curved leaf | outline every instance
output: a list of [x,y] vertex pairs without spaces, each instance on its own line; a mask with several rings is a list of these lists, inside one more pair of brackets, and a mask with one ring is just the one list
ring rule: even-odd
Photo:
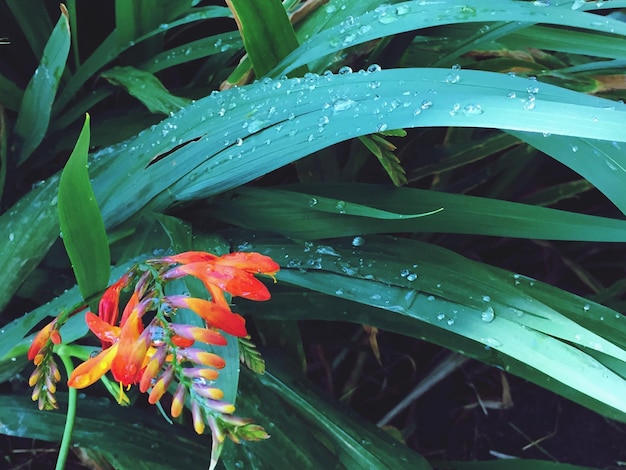
[[248,187],[239,188],[209,206],[212,213],[221,219],[245,228],[277,232],[287,236],[302,239],[316,239],[376,233],[422,232],[477,234],[521,238],[614,242],[626,242],[626,221],[592,216],[499,200],[408,188],[393,188],[381,185],[350,183],[335,184],[326,183],[289,185],[271,189]]
[[[246,312],[264,312],[272,318],[292,319],[313,318],[338,320],[336,312],[343,312],[341,320],[362,323],[421,338],[504,369],[558,393],[611,418],[626,422],[626,381],[616,370],[613,362],[626,363],[626,350],[622,341],[612,342],[602,337],[591,322],[580,324],[570,318],[572,308],[584,315],[589,311],[602,310],[619,336],[626,332],[626,325],[616,312],[555,288],[533,295],[537,281],[480,264],[439,247],[410,240],[370,237],[364,246],[356,248],[344,242],[336,241],[332,245],[290,244],[284,239],[274,243],[257,240],[246,248],[264,253],[280,261],[283,267],[277,276],[283,282],[326,294],[322,299],[307,300],[307,296],[287,298],[292,308],[277,308],[280,296],[276,295],[271,309],[261,305],[246,304]],[[330,302],[328,295],[338,297],[335,307],[315,305],[309,302]],[[607,319],[603,316],[597,323],[605,323]],[[585,352],[600,352],[602,356]],[[345,304],[355,303],[353,309]],[[562,297],[569,299],[562,304]]]

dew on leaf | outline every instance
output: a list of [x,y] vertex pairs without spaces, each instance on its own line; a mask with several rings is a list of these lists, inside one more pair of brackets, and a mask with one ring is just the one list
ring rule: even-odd
[[348,66],[343,66],[338,70],[338,74],[343,75],[351,74],[352,72],[352,68]]
[[490,306],[488,306],[481,314],[481,320],[485,322],[490,323],[495,319],[495,313],[494,309]]

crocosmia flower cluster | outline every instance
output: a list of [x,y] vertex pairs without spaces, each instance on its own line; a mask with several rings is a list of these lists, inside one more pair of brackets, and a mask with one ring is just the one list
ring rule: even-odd
[[[226,435],[235,441],[264,439],[268,436],[260,426],[232,415],[235,409],[232,404],[222,400],[224,392],[213,385],[225,363],[224,359],[204,345],[225,346],[231,340],[248,337],[244,318],[231,310],[227,297],[240,297],[259,301],[268,300],[271,296],[265,285],[255,277],[259,274],[273,277],[280,267],[271,258],[257,253],[237,252],[219,256],[204,252],[192,251],[147,261],[136,265],[105,291],[100,300],[97,314],[87,311],[85,319],[90,331],[101,341],[101,351],[76,367],[68,380],[68,386],[81,389],[93,384],[109,372],[119,384],[118,403],[128,402],[124,390],[136,385],[142,393],[148,393],[148,401],[154,405],[170,390],[174,390],[171,398],[170,415],[176,419],[187,405],[190,409],[195,432],[202,434],[208,423],[213,437],[213,467]],[[61,321],[58,317],[36,334],[27,356],[37,366],[30,379],[33,400],[37,400],[41,409],[57,408],[54,394],[60,375],[52,354],[53,345],[61,343],[59,331]],[[208,293],[209,300],[181,295],[167,295],[165,287],[168,281],[192,276],[202,281]],[[181,308],[193,312],[202,320],[191,324],[177,322],[177,313]],[[130,296],[122,309],[120,303],[122,291],[130,291]]]

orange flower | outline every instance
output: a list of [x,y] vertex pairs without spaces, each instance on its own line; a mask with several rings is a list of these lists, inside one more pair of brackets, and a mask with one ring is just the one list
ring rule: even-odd
[[205,252],[195,251],[188,251],[176,255],[163,257],[158,260],[160,262],[187,264],[195,262],[202,262],[211,261],[217,258],[217,255]]
[[46,349],[49,339],[55,344],[61,344],[61,338],[57,329],[57,323],[58,317],[57,317],[54,319],[38,332],[30,346],[27,357],[29,361],[34,361],[35,365],[39,365],[43,358],[42,350]]
[[214,286],[235,296],[239,296],[252,300],[269,300],[270,294],[266,287],[254,277],[254,274],[264,274],[273,277],[280,268],[278,264],[268,257],[257,253],[232,253],[211,259],[192,252],[186,253],[165,259],[182,263],[182,265],[171,269],[163,275],[163,279],[173,279],[189,275],[199,278],[213,296]]
[[168,296],[163,299],[174,308],[185,308],[193,311],[210,325],[234,336],[243,337],[247,335],[244,318],[239,315],[232,312],[227,308],[219,305],[213,302],[201,299],[183,296]]
[[[191,346],[195,340],[208,344],[223,346],[228,344],[226,338],[217,331],[211,329],[198,327],[196,326],[173,323],[169,325],[171,330],[179,337],[191,340],[191,344],[186,345]],[[171,338],[174,340],[175,336]]]
[[141,335],[137,332],[144,327],[142,326],[138,310],[133,310],[126,323],[122,326],[119,339],[117,343],[118,349],[117,353],[113,359],[111,366],[111,370],[116,381],[124,385],[131,385],[139,381],[142,367],[151,341],[150,330],[145,330]]
[[94,383],[110,370],[114,358],[117,352],[118,345],[117,343],[112,346],[104,350],[97,355],[80,364],[72,373],[67,383],[69,387],[80,389],[88,386]]
[[119,280],[107,288],[101,298],[99,303],[98,312],[101,319],[111,325],[115,324],[117,321],[119,313],[119,299],[121,290],[128,285],[130,277],[127,272]]
[[89,311],[86,316],[86,321],[91,331],[102,341],[112,345],[106,348],[96,356],[79,365],[73,372],[68,381],[68,386],[75,388],[84,388],[94,383],[110,370],[117,381],[124,385],[131,385],[139,380],[142,366],[147,353],[150,342],[149,330],[139,335],[139,321],[137,309],[122,328],[110,325]]

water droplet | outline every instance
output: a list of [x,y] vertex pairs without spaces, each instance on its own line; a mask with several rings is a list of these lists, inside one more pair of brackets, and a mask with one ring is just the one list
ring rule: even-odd
[[484,340],[488,346],[492,347],[497,348],[502,346],[502,343],[498,340],[492,337],[489,337]]
[[14,233],[10,233],[8,236],[10,242],[14,241]]
[[583,306],[583,310],[586,312],[588,312],[590,309],[590,305],[588,304],[586,304]]
[[533,5],[541,7],[547,7],[551,6],[551,0],[535,0],[533,3]]
[[410,273],[411,272],[407,269],[403,269],[400,273],[401,277],[407,277]]
[[383,123],[380,123],[377,127],[376,131],[379,132],[384,132],[388,128],[387,124]]
[[481,320],[488,323],[494,322],[493,321],[495,317],[495,313],[494,309],[490,306],[481,313]]
[[410,12],[410,7],[405,4],[403,4],[396,7],[395,12],[398,16],[401,16]]
[[537,94],[539,91],[539,87],[536,85],[531,85],[527,87],[527,92],[530,94]]
[[406,276],[407,280],[411,282],[415,281],[418,277],[418,275],[414,273],[411,273]]
[[440,321],[444,319],[445,319],[445,314],[441,313],[439,313],[436,318],[438,318],[436,319]]
[[318,200],[315,198],[310,198],[308,203],[309,207],[313,207],[318,204]]
[[432,295],[429,295],[427,298],[428,301],[434,301],[435,299],[436,298]]
[[344,201],[341,200],[336,202],[335,207],[339,213],[344,214],[345,212],[345,205],[346,205],[345,201]]
[[352,241],[352,246],[356,247],[360,247],[364,245],[365,245],[365,240],[363,237],[357,236],[358,237],[354,237]]
[[421,104],[421,108],[424,109],[429,109],[433,105],[432,101],[428,100],[423,100]]
[[346,35],[343,40],[342,43],[343,46],[349,46],[356,38],[357,37],[356,34],[352,33],[347,35]]
[[536,104],[535,100],[535,96],[531,94],[530,93],[524,103],[524,109],[527,110],[532,110],[535,108]]
[[381,66],[377,64],[372,64],[367,67],[367,72],[372,73],[378,72],[382,70]]
[[488,295],[483,295],[482,298],[483,301],[486,302],[490,302],[491,300],[490,296]]
[[451,326],[455,323],[455,320],[451,318],[452,319],[448,319],[447,322],[448,325]]
[[479,104],[467,104],[463,109],[463,113],[467,116],[474,116],[479,115],[485,113]]
[[454,103],[456,104],[453,104],[449,112],[449,114],[452,116],[457,116],[461,106],[459,103]]
[[516,92],[512,91],[511,91],[507,94],[507,98],[511,99],[515,99],[516,97]]
[[334,101],[332,106],[334,111],[337,112],[343,111],[348,109],[352,107],[356,104],[354,100],[348,99],[339,99]]
[[339,296],[344,294],[344,291],[340,288],[336,290],[335,293],[336,295],[340,295]]
[[572,152],[576,153],[578,150],[579,149],[578,146],[574,145],[571,148]]
[[338,74],[343,75],[351,74],[352,72],[352,68],[348,66],[343,66],[338,70]]

